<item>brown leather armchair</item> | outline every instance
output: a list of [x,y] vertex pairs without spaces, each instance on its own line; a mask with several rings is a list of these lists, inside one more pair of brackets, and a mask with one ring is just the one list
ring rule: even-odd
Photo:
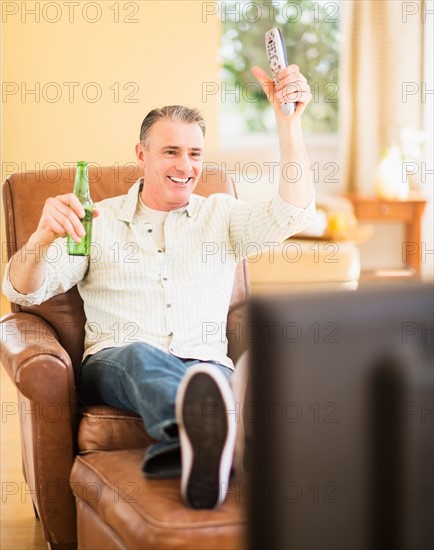
[[[17,389],[21,417],[23,471],[49,548],[68,550],[76,547],[89,549],[152,548],[242,548],[244,544],[244,510],[236,491],[230,489],[227,501],[218,511],[190,510],[183,505],[180,497],[179,480],[150,480],[143,476],[140,466],[145,448],[151,442],[139,417],[106,406],[82,408],[78,402],[75,387],[75,373],[82,356],[85,318],[81,299],[75,287],[66,293],[55,297],[38,306],[26,307],[11,304],[12,312],[2,318],[1,356],[3,365]],[[36,227],[46,198],[72,191],[75,170],[64,169],[13,174],[3,185],[8,257],[19,250]],[[247,265],[241,262],[237,268],[228,321],[229,355],[235,362],[244,349],[241,326],[246,320],[246,303],[248,292]],[[131,164],[120,168],[91,168],[89,172],[92,198],[97,201],[107,197],[124,194],[140,175],[137,166]],[[232,179],[222,172],[205,169],[195,192],[204,196],[217,192],[236,193]]]

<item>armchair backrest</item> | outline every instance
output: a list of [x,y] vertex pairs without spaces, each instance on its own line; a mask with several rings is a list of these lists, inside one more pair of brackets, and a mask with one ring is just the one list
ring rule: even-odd
[[[17,173],[9,176],[3,186],[4,207],[6,220],[7,254],[9,258],[23,246],[37,226],[46,198],[71,192],[73,188],[75,176],[75,168],[67,168]],[[74,368],[80,364],[83,348],[85,319],[82,300],[75,286],[66,293],[56,296],[41,305],[24,307],[11,303],[12,311],[24,311],[33,313],[43,318],[54,328],[61,344],[70,355]],[[89,177],[92,199],[96,202],[106,198],[125,194],[141,174],[137,165],[130,163],[124,166],[106,167],[89,167]],[[236,197],[236,192],[233,180],[223,171],[205,166],[199,183],[195,190],[196,194],[207,196],[214,193],[227,193]],[[230,307],[230,311],[237,306],[246,302],[248,293],[248,280],[246,263],[242,262],[237,267]],[[44,338],[51,338],[51,335],[40,334],[39,338],[43,346]]]

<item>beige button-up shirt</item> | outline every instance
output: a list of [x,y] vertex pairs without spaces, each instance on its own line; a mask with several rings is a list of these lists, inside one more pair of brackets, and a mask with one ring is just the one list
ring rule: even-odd
[[97,204],[101,214],[93,222],[92,248],[90,257],[73,257],[66,254],[66,239],[57,239],[44,254],[47,261],[46,277],[42,285],[36,292],[24,296],[11,287],[8,264],[2,289],[10,301],[24,305],[38,304],[76,285],[83,299],[86,317],[84,357],[107,347],[121,346],[140,340],[178,357],[217,361],[233,369],[233,363],[227,356],[226,321],[233,286],[236,263],[268,246],[274,246],[308,226],[315,218],[314,198],[305,210],[288,204],[278,195],[271,199],[244,202],[225,194],[215,194],[206,198],[192,194],[188,205],[169,212],[164,223],[165,249],[159,248],[153,233],[153,222],[136,215],[141,184],[139,179],[125,195],[104,200]]

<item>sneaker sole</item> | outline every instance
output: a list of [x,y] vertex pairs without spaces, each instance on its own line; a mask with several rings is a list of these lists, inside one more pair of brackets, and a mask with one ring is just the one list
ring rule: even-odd
[[180,388],[176,403],[176,409],[180,435],[182,464],[181,494],[187,505],[193,508],[217,508],[224,500],[227,492],[234,448],[236,431],[235,421],[228,416],[227,410],[234,412],[235,406],[231,388],[223,375],[199,366],[189,370]]

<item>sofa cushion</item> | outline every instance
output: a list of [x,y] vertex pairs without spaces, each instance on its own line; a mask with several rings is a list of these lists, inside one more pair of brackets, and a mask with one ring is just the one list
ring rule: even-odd
[[[187,549],[191,550],[222,549],[240,549],[246,547],[245,538],[246,516],[242,495],[237,492],[238,482],[232,481],[225,503],[218,510],[193,510],[186,507],[182,501],[180,493],[180,480],[166,479],[147,479],[140,470],[144,454],[139,450],[88,453],[77,457],[71,473],[71,486],[77,500],[78,520],[78,547],[90,549],[103,548],[102,543],[107,539],[107,533],[112,533],[118,544],[113,548],[146,549]],[[88,514],[90,508],[93,513]]]
[[356,244],[352,242],[331,242],[318,239],[318,240],[289,239],[280,245],[266,249],[258,254],[248,259],[252,294],[257,294],[262,290],[274,290],[285,288],[290,290],[292,286],[295,290],[300,289],[298,285],[303,284],[308,287],[317,284],[331,283],[340,285],[343,283],[358,282],[360,275],[360,254]]
[[94,451],[100,451],[130,449],[145,449],[155,441],[146,433],[142,419],[136,414],[114,408],[104,405],[85,407],[81,412],[81,417],[78,435],[78,440],[79,452],[83,453]]

